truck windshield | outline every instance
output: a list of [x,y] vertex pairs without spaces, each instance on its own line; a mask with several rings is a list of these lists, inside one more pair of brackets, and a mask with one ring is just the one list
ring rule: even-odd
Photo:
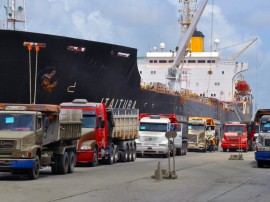
[[82,124],[82,128],[95,128],[96,124],[96,117],[97,116],[93,115],[84,114],[83,117]]
[[205,130],[204,125],[196,125],[188,124],[188,130],[204,130],[204,128]]
[[167,124],[155,123],[140,123],[140,131],[151,131],[162,132],[166,132],[167,130]]
[[32,131],[34,128],[34,119],[33,115],[19,114],[1,114],[0,117],[0,130],[4,130],[21,131]]
[[270,132],[270,123],[266,122],[268,123],[262,123],[261,125],[261,129],[260,127],[261,132]]
[[236,126],[233,125],[229,126],[225,126],[224,128],[224,132],[244,132],[245,128],[244,126]]

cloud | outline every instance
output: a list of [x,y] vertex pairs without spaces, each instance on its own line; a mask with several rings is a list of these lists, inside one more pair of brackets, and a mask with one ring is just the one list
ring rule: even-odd
[[111,22],[103,17],[100,12],[101,11],[96,11],[92,12],[87,15],[87,14],[81,11],[75,11],[72,15],[72,22],[75,29],[84,39],[101,41],[105,41],[109,42],[111,39],[112,34],[111,27]]

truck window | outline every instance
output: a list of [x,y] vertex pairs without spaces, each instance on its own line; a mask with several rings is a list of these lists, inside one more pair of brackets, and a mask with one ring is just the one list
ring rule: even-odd
[[237,126],[231,125],[229,126],[225,126],[224,131],[225,132],[244,132],[245,131],[245,127],[243,126]]
[[19,130],[26,131],[31,131],[35,128],[34,127],[33,115],[19,114],[2,114],[4,115],[0,115],[0,130],[4,130],[21,131]]
[[270,123],[262,123],[261,126],[261,132],[270,132]]
[[204,130],[204,128],[205,130],[204,125],[196,125],[188,124],[188,130]]
[[147,123],[140,123],[140,131],[151,131],[162,132],[166,132],[167,130],[167,124]]
[[96,117],[97,116],[93,115],[84,114],[83,117],[82,124],[82,128],[95,128],[96,126]]

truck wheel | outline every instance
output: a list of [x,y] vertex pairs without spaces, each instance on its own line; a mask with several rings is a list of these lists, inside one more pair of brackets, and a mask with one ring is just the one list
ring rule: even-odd
[[34,166],[35,167],[28,169],[27,173],[28,177],[30,180],[34,180],[38,178],[39,176],[40,163],[40,159],[38,155],[36,155],[34,161],[35,159]]
[[181,156],[182,154],[182,148],[177,148],[176,150],[176,154],[177,156]]
[[91,163],[90,161],[90,166],[93,167],[97,166],[98,164],[98,151],[96,147],[94,149],[94,155],[92,161]]
[[68,173],[73,173],[74,172],[75,162],[75,155],[73,151],[69,151],[71,152],[68,152],[69,160]]
[[123,150],[121,156],[121,160],[122,162],[126,162],[128,158],[128,155],[127,148]]
[[132,150],[129,146],[127,149],[128,155],[127,161],[130,162],[132,158]]
[[259,161],[258,159],[257,164],[258,168],[262,168],[264,166],[264,162],[263,161]]
[[110,147],[108,155],[107,162],[110,166],[111,165],[114,163],[114,158],[115,156],[113,147]]
[[62,155],[60,155],[59,160],[59,174],[66,174],[68,172],[69,162],[69,157],[67,152],[63,152],[65,153]]
[[54,162],[51,166],[52,175],[53,174],[58,174],[59,164],[59,155],[58,154],[54,154]]
[[119,159],[119,150],[118,146],[116,146],[114,154],[115,154],[114,159],[114,163],[116,163]]
[[227,152],[227,148],[223,148],[223,152]]
[[131,161],[135,161],[136,159],[137,153],[136,155],[137,151],[136,153],[136,147],[134,146],[132,150],[132,156]]

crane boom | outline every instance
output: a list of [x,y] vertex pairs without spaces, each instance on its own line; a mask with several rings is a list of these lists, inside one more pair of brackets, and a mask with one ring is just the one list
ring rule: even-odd
[[233,61],[238,57],[246,50],[258,39],[256,38],[254,38],[251,42],[240,51],[234,56],[230,59]]
[[181,41],[179,42],[178,47],[178,51],[175,58],[173,63],[173,67],[179,67],[180,64],[186,54],[186,47],[187,47],[194,32],[204,10],[207,4],[208,0],[202,0],[200,6],[196,12],[190,25],[184,35]]

